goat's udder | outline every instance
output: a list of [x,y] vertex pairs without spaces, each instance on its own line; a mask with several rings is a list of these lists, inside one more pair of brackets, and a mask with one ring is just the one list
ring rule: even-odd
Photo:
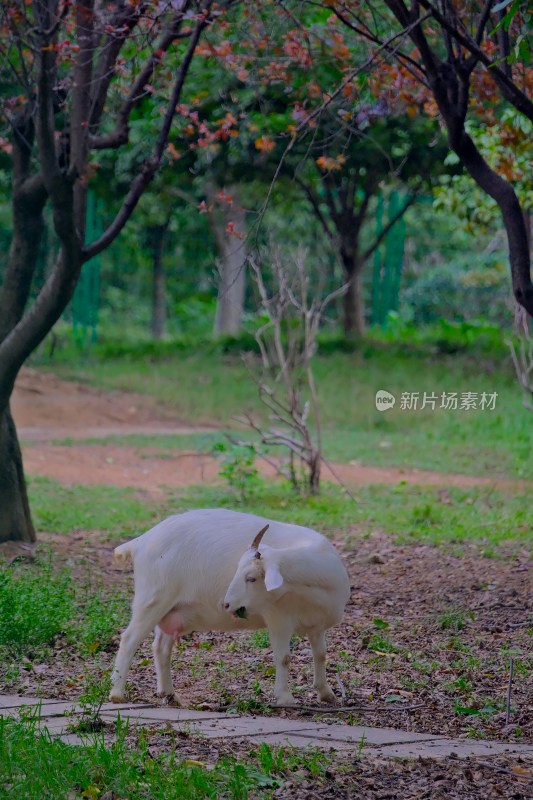
[[164,633],[173,637],[177,641],[183,633],[184,627],[184,621],[182,616],[178,610],[173,609],[165,615],[158,624],[158,626]]

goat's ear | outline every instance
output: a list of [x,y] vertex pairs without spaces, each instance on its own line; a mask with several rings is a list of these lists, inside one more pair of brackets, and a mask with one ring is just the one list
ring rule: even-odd
[[281,587],[283,583],[283,578],[280,571],[278,564],[274,563],[267,564],[265,571],[265,587],[268,592],[272,591]]

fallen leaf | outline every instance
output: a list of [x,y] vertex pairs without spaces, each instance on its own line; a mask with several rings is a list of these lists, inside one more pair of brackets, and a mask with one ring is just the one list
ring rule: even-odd
[[519,777],[523,781],[527,781],[533,778],[533,770],[526,768],[522,767],[519,765],[515,765],[511,767],[511,772]]
[[403,702],[404,698],[401,695],[397,694],[390,694],[385,697],[385,701],[386,703],[399,702]]

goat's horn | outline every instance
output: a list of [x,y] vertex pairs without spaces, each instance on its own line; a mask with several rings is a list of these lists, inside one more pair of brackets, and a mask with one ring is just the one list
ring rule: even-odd
[[267,524],[258,532],[253,541],[251,547],[252,549],[257,550],[262,539],[269,527],[269,524]]

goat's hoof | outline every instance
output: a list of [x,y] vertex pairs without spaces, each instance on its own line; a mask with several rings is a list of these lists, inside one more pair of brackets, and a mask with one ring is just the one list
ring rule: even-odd
[[173,704],[182,705],[178,694],[173,691],[167,692],[169,691],[157,691],[157,696],[163,699],[163,703],[167,705],[169,704]]
[[276,706],[296,706],[297,702],[293,695],[289,693],[276,697]]
[[333,691],[328,688],[328,689],[318,693],[318,698],[320,702],[327,703],[331,705],[338,705],[339,702]]
[[117,691],[111,691],[109,698],[110,702],[115,703],[121,703],[125,702],[126,699],[125,694]]

